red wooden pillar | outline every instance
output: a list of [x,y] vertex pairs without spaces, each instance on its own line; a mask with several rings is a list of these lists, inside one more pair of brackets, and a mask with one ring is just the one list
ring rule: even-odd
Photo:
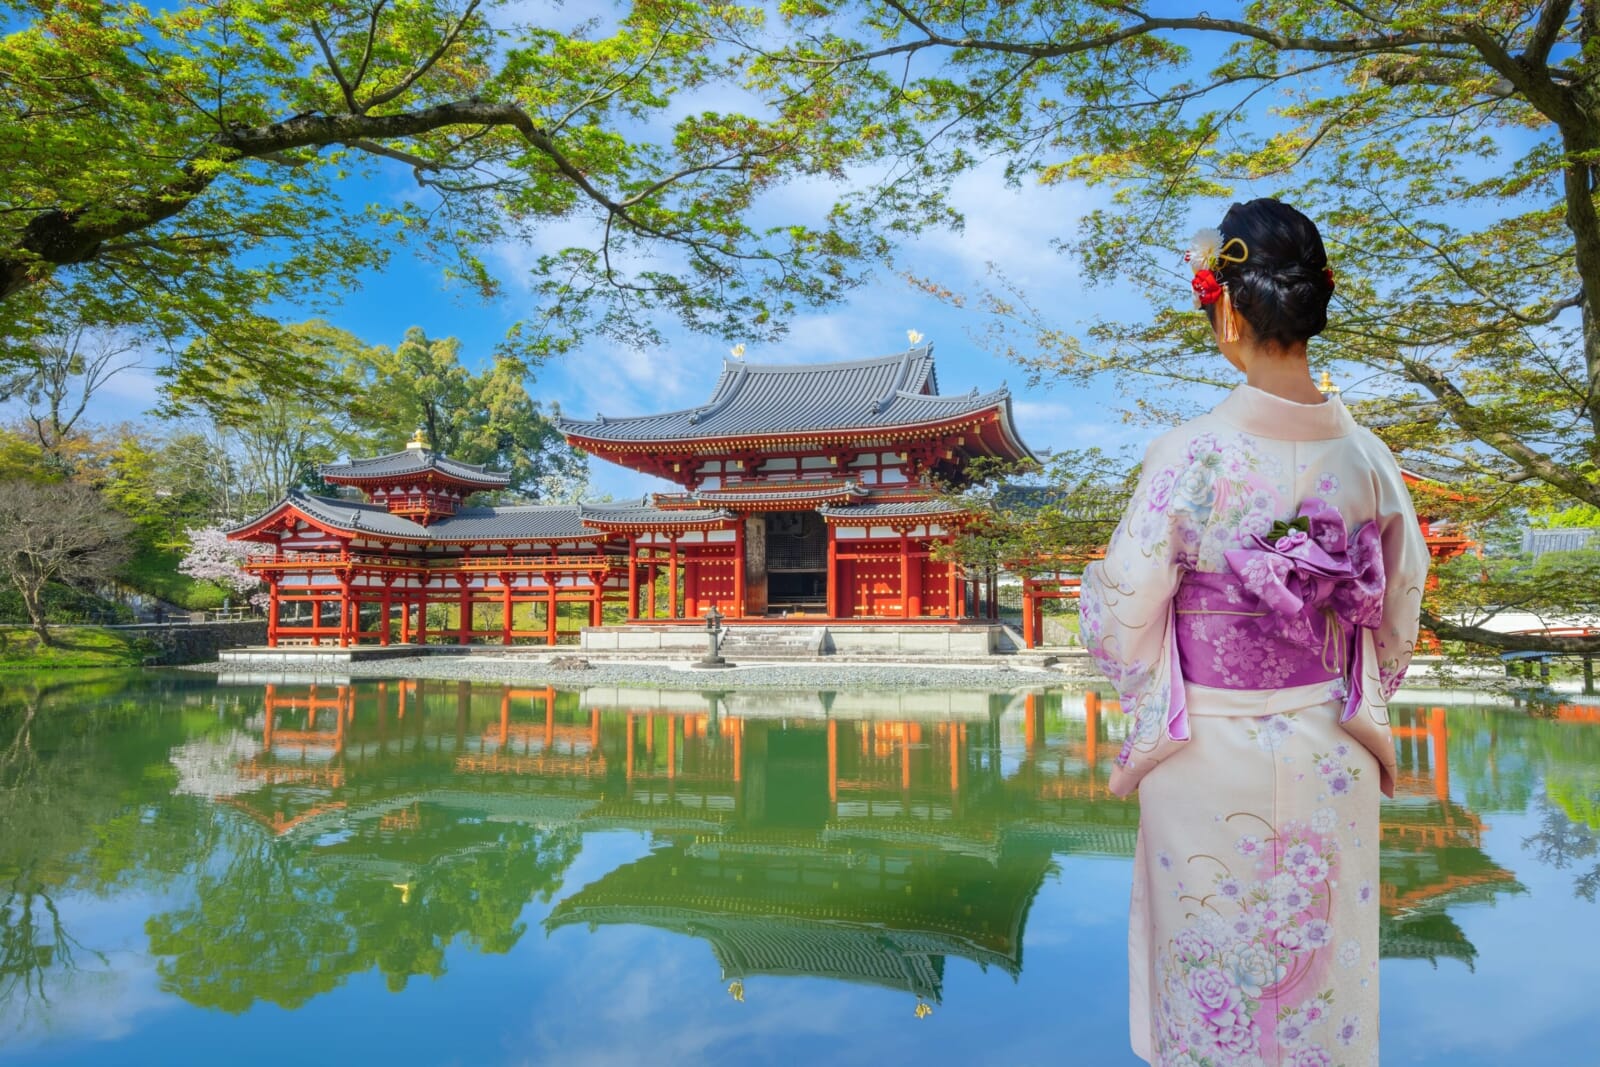
[[547,646],[555,646],[558,642],[558,624],[557,577],[554,572],[547,572],[545,579],[548,587],[547,596],[546,640]]
[[906,572],[908,579],[906,598],[908,606],[907,618],[919,618],[924,614],[922,592],[926,555],[914,560],[909,552],[911,542],[907,541],[907,559]]
[[742,618],[746,615],[746,566],[745,521],[742,514],[735,524],[735,535],[733,565],[733,609],[730,616]]
[[827,614],[829,618],[839,619],[838,559],[837,528],[830,524],[826,526],[827,546],[827,573],[826,578]]
[[948,593],[948,617],[952,620],[960,618],[964,615],[964,605],[961,597],[958,565],[954,557],[955,534],[951,534],[949,541],[952,551],[947,573]]
[[378,633],[378,645],[387,645],[389,641],[389,616],[394,608],[395,592],[390,587],[395,580],[387,576],[384,580],[384,605],[382,611],[381,628]]
[[412,603],[408,590],[402,593],[401,604],[401,629],[400,638],[402,644],[409,644],[411,640],[411,617]]
[[322,625],[322,597],[318,595],[312,598],[312,643],[314,647],[320,645],[320,632]]
[[282,575],[269,575],[268,580],[269,591],[267,647],[276,647],[278,642],[278,631],[281,607],[279,585]]
[[628,580],[627,584],[628,594],[628,606],[626,618],[632,620],[639,618],[638,583],[638,571],[639,563],[637,541],[636,535],[630,535],[629,544]]
[[340,622],[338,643],[340,647],[346,647],[350,644],[354,628],[352,624],[352,592],[348,575],[340,577]]
[[1038,637],[1035,611],[1036,607],[1035,587],[1033,578],[1025,576],[1022,581],[1023,619],[1023,633],[1024,647],[1030,649],[1038,647]]
[[679,618],[678,597],[678,535],[674,534],[670,536],[668,579],[668,616],[672,619]]
[[657,569],[655,565],[656,553],[653,545],[648,551],[645,573],[648,585],[646,618],[653,619],[657,617]]
[[902,531],[900,538],[900,587],[899,592],[900,614],[902,619],[909,617],[909,594],[910,568],[908,535]]
[[428,641],[427,622],[427,614],[429,599],[426,584],[426,578],[418,592],[416,608],[417,612],[416,639],[418,644],[426,645]]
[[590,602],[590,615],[589,626],[597,628],[603,625],[603,614],[604,576],[603,572],[591,572],[590,579],[592,590],[592,598]]
[[508,573],[500,573],[499,578],[502,585],[502,644],[508,646],[512,644],[513,615],[512,584],[512,576]]
[[[697,552],[686,546],[683,555],[683,613],[686,618],[696,618],[699,609],[700,597],[699,583],[703,573],[703,549]],[[692,558],[700,565],[690,567]]]
[[465,645],[469,643],[472,629],[472,591],[466,574],[460,574],[457,579],[461,584],[459,596],[459,613],[458,644]]
[[991,566],[988,570],[987,584],[988,588],[988,618],[994,620],[998,618],[998,605],[997,600],[998,578],[996,569]]

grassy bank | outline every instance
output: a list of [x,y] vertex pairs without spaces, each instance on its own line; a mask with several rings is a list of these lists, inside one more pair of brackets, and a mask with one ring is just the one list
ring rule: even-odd
[[53,645],[45,646],[32,630],[16,627],[0,628],[0,671],[58,670],[139,666],[151,652],[148,642],[131,633],[85,626],[52,629]]

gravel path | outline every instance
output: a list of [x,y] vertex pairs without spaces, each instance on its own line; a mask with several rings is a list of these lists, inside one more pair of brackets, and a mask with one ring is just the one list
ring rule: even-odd
[[1094,683],[1073,670],[903,663],[767,663],[716,670],[695,670],[682,663],[596,661],[586,669],[559,669],[542,660],[473,656],[430,656],[323,665],[264,664],[253,670],[238,664],[204,663],[184,668],[195,671],[268,676],[287,675],[458,680],[504,683],[535,682],[569,687],[612,686],[676,689],[771,689],[804,690],[921,689],[1009,691]]

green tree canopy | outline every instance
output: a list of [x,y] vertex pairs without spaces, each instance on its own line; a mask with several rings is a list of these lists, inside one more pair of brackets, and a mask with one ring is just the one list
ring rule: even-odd
[[[772,226],[759,219],[758,198],[792,180],[837,175],[846,162],[881,156],[891,130],[833,125],[836,89],[824,81],[798,95],[751,72],[751,54],[723,43],[730,33],[760,24],[761,9],[663,0],[618,5],[612,15],[581,23],[553,5],[532,22],[495,0],[267,0],[213,0],[157,5],[6,0],[0,71],[0,340],[30,337],[67,306],[87,323],[137,324],[176,345],[203,334],[214,346],[176,349],[171,387],[177,400],[215,400],[213,389],[236,365],[314,385],[282,352],[270,307],[316,304],[383,262],[399,238],[440,261],[448,273],[488,295],[499,287],[484,250],[510,243],[532,243],[536,311],[508,340],[524,356],[562,350],[582,327],[649,335],[655,312],[672,314],[691,327],[750,336],[772,331],[795,305],[835,298],[884,242],[846,208]],[[416,180],[416,195],[402,204],[362,180],[395,170]],[[705,102],[732,100],[732,110],[710,110]]]
[[[1049,237],[1070,258],[1061,293],[1026,292],[1002,278],[984,298],[1000,347],[1044,379],[1084,383],[1109,373],[1134,390],[1132,407],[1163,422],[1191,413],[1188,390],[1149,389],[1149,380],[1232,385],[1202,316],[1190,312],[1181,251],[1194,224],[1214,224],[1227,198],[1278,194],[1319,221],[1339,277],[1330,326],[1311,354],[1338,362],[1342,383],[1365,386],[1357,411],[1411,464],[1439,472],[1460,494],[1460,519],[1490,516],[1518,508],[1600,504],[1600,333],[1590,294],[1600,292],[1600,217],[1593,199],[1600,149],[1600,9],[1563,0],[1520,0],[1486,5],[1437,0],[1400,4],[1267,0],[1168,14],[1137,2],[1036,0],[1020,3],[815,2],[786,5],[794,38],[761,61],[769,76],[793,87],[825,78],[846,85],[856,121],[911,122],[924,134],[915,162],[946,180],[998,156],[1012,182],[1081,182],[1104,190],[1104,204]],[[1133,287],[1152,309],[1137,321],[1076,321],[1054,309],[1091,306],[1079,290],[1094,285]],[[1481,636],[1435,617],[1436,628],[1460,636]]]
[[587,461],[568,446],[542,408],[527,392],[527,366],[513,357],[502,355],[477,375],[462,364],[458,338],[430,339],[421,328],[411,327],[395,349],[376,348],[365,353],[360,387],[350,397],[356,434],[350,446],[378,452],[397,450],[420,428],[430,448],[455,458],[512,473],[507,496],[516,499],[572,498],[587,481]]

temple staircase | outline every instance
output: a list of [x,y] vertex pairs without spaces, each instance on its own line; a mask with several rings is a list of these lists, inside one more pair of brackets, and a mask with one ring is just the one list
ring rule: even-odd
[[820,626],[787,626],[767,625],[756,627],[730,627],[723,634],[721,650],[724,657],[738,663],[741,659],[752,661],[817,658],[829,653],[827,628]]

